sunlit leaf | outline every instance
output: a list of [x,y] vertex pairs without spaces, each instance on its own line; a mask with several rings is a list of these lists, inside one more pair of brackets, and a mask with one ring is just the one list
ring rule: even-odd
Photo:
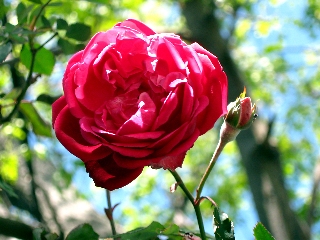
[[32,103],[31,102],[23,101],[20,105],[20,110],[26,117],[31,123],[33,128],[34,133],[40,136],[52,137],[51,129],[51,125],[50,124],[45,122],[39,114]]
[[94,231],[91,225],[87,224],[84,224],[80,225],[71,231],[66,238],[66,240],[89,240],[87,239],[93,240],[97,240],[99,239],[99,235]]
[[262,225],[263,224],[259,222],[254,228],[253,231],[254,231],[254,235],[256,240],[275,240],[274,236],[273,238],[272,236],[268,230]]
[[11,43],[7,43],[5,44],[0,46],[0,63],[4,61],[11,51],[12,48],[12,44]]
[[[52,52],[43,47],[41,49],[37,51],[35,58],[34,68],[34,72],[50,75],[53,69],[55,62],[55,58]],[[29,45],[25,44],[21,52],[20,59],[23,64],[29,69],[30,69],[31,62],[32,56]]]
[[80,41],[84,41],[88,40],[91,34],[91,30],[90,26],[86,25],[82,23],[74,23],[69,26],[66,33],[66,37],[74,39]]
[[12,153],[3,152],[1,153],[0,162],[0,174],[2,177],[4,179],[9,182],[15,182],[18,178],[18,156]]

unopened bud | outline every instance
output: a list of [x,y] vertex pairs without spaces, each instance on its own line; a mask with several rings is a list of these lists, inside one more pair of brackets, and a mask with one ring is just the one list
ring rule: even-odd
[[249,97],[245,97],[246,93],[246,88],[244,88],[244,90],[236,100],[236,101],[230,103],[227,108],[228,112],[225,117],[225,121],[234,127],[241,130],[249,127],[253,121],[257,118],[256,108],[256,104],[252,105],[251,98]]
[[220,130],[220,139],[226,143],[234,140],[241,130],[248,128],[257,117],[258,116],[256,112],[257,109],[255,103],[253,106],[250,97],[245,97],[246,93],[246,87],[244,90],[236,100],[236,101],[230,103],[227,108],[228,112],[224,118],[224,122]]

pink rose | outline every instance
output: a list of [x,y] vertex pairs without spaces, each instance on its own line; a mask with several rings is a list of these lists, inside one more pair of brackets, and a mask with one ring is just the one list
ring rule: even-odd
[[139,176],[145,166],[150,166],[155,168],[174,169],[181,166],[186,153],[191,148],[198,137],[211,129],[218,118],[226,113],[227,107],[227,79],[217,58],[198,44],[188,45],[181,40],[179,36],[172,34],[157,34],[147,26],[136,20],[130,19],[116,25],[111,29],[105,32],[99,32],[92,38],[84,50],[77,53],[69,60],[63,80],[64,95],[52,105],[53,125],[58,140],[73,154],[81,159],[85,164],[87,170],[97,186],[112,190],[123,187]]

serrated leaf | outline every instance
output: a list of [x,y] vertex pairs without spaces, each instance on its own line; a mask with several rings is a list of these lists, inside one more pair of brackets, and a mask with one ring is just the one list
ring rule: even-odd
[[11,43],[7,43],[5,44],[0,46],[0,63],[4,61],[11,51],[12,48],[12,44]]
[[[37,51],[35,58],[34,68],[33,71],[39,73],[43,74],[50,75],[53,70],[53,69],[55,62],[55,58],[52,52],[43,47],[41,49]],[[21,52],[20,57],[21,62],[29,69],[30,69],[31,62],[32,56],[29,45],[24,45],[24,46]]]
[[256,240],[275,240],[275,239],[268,230],[264,227],[262,223],[259,222],[254,228],[253,231],[254,231],[254,235]]
[[57,29],[60,30],[67,30],[68,26],[67,20],[66,22],[64,19],[59,18],[59,20],[58,18],[56,22],[57,24]]
[[33,130],[36,135],[50,137],[52,136],[51,129],[51,125],[43,120],[42,118],[37,111],[34,106],[31,102],[23,101],[20,105],[19,107],[20,111],[24,114],[27,119],[31,122]]
[[218,207],[215,207],[214,210],[213,218],[214,222],[214,232],[216,239],[217,240],[235,240],[234,231],[234,227],[232,221],[229,219],[227,214],[223,213],[221,213]]
[[66,238],[66,240],[89,240],[87,239],[93,240],[97,240],[99,239],[99,235],[94,231],[91,225],[87,224],[82,224],[72,230],[68,235]]
[[91,34],[91,30],[90,26],[86,25],[82,23],[74,23],[69,26],[66,33],[66,37],[80,41],[85,41],[89,39]]

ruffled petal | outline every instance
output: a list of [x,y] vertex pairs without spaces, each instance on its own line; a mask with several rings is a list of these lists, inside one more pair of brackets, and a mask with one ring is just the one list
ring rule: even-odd
[[72,115],[66,105],[57,116],[54,123],[54,129],[56,133],[56,136],[61,143],[73,154],[78,157],[83,161],[96,160],[103,158],[110,154],[110,149],[100,144],[95,145],[91,145],[82,137],[80,129],[79,120]]

